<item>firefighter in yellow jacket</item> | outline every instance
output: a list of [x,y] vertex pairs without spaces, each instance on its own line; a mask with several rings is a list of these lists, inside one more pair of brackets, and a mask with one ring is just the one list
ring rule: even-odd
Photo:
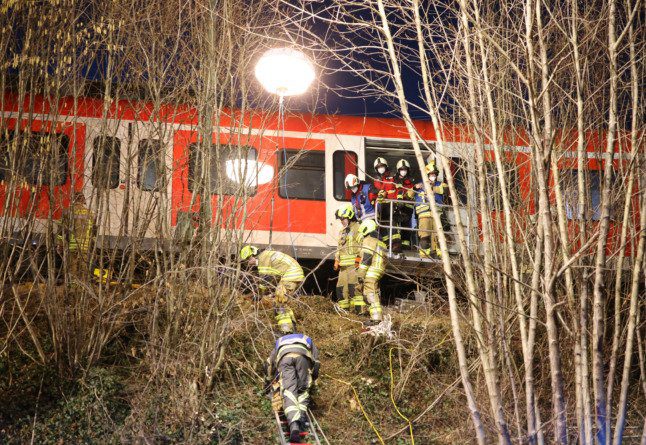
[[378,237],[376,221],[369,219],[363,221],[359,228],[359,233],[363,238],[360,252],[358,274],[359,287],[369,305],[370,318],[375,323],[382,322],[382,307],[380,301],[380,297],[379,282],[385,271],[385,254],[387,247]]
[[288,300],[304,280],[304,274],[303,270],[297,261],[290,256],[281,252],[269,249],[261,250],[254,246],[250,245],[246,245],[241,249],[240,256],[241,261],[248,261],[249,266],[257,266],[259,276],[278,281],[275,290],[275,303],[276,321],[281,332],[288,333],[293,332],[295,319],[292,311],[287,305]]
[[365,305],[362,294],[358,290],[358,283],[355,263],[360,251],[361,242],[359,236],[359,223],[354,219],[355,214],[352,204],[348,203],[339,208],[336,212],[336,218],[340,220],[343,227],[339,234],[338,247],[335,255],[334,270],[339,272],[336,290],[339,308],[348,309],[352,308],[360,313]]
[[[425,193],[423,183],[416,185],[415,211],[418,219],[419,231],[419,249],[420,257],[439,259],[441,255],[441,251],[439,248],[437,238],[437,230],[432,219],[429,200]],[[444,193],[446,184],[438,180],[438,171],[434,162],[432,162],[426,165],[425,170],[429,180],[431,188],[434,194],[433,199],[438,206],[442,206],[444,202]],[[442,207],[437,208],[441,214]]]
[[74,275],[78,277],[89,274],[89,255],[92,248],[94,233],[94,216],[90,209],[85,205],[85,198],[82,192],[74,192],[72,196],[72,201],[69,210],[65,213],[62,223],[63,234],[58,236],[59,241],[67,241],[67,247],[69,255],[69,271]]

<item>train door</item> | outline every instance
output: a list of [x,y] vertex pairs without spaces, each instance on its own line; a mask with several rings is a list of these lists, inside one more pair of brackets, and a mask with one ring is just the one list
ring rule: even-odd
[[88,204],[97,217],[97,241],[106,246],[115,246],[117,242],[128,234],[127,216],[126,187],[128,172],[128,164],[127,159],[129,140],[127,123],[114,120],[106,120],[98,123],[92,122],[87,123],[85,161],[86,177],[84,194],[88,199]]
[[128,153],[126,165],[129,188],[128,201],[128,221],[130,236],[137,240],[143,241],[143,248],[153,247],[152,242],[161,239],[168,239],[170,234],[170,207],[171,187],[170,174],[172,166],[172,156],[171,143],[173,130],[172,125],[156,122],[135,122],[130,124]]
[[350,202],[350,192],[345,189],[344,178],[349,174],[354,174],[363,178],[360,166],[363,160],[363,137],[336,135],[326,141],[326,211],[326,235],[325,242],[328,247],[336,247],[341,226],[335,216],[335,212],[343,203]]

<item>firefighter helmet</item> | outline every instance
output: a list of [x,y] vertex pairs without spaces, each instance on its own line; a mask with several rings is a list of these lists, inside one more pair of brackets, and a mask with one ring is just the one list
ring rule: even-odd
[[258,248],[254,246],[250,245],[246,245],[241,249],[240,254],[240,259],[241,261],[245,261],[251,257],[257,255],[258,253]]
[[426,174],[429,175],[432,173],[438,174],[438,171],[434,161],[431,161],[426,165],[425,170]]
[[361,222],[359,229],[359,233],[364,237],[373,232],[377,230],[377,225],[374,219],[366,219]]
[[377,157],[379,158],[376,158],[373,165],[375,170],[380,166],[382,165],[386,167],[386,168],[388,167],[388,163],[386,159],[382,157]]
[[345,178],[345,186],[348,190],[349,189],[353,187],[358,187],[360,183],[359,179],[356,175],[352,174],[348,174]]
[[410,163],[405,159],[400,159],[397,163],[396,167],[398,172],[401,169],[410,169]]
[[354,218],[355,213],[352,204],[347,203],[343,205],[335,212],[336,219],[346,219],[350,220]]

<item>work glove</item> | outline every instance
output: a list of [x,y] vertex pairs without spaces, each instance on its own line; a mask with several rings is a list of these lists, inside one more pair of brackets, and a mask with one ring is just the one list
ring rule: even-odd
[[415,194],[414,190],[410,189],[406,191],[406,197],[409,199],[413,199]]
[[355,259],[355,269],[358,269],[360,267],[361,261],[361,257],[359,256],[358,255]]
[[276,391],[273,393],[272,400],[272,409],[277,412],[279,412],[282,408],[283,403],[282,402],[282,398],[280,394],[280,391]]
[[338,271],[340,267],[340,264],[338,259],[335,259],[333,269],[335,270],[333,271]]

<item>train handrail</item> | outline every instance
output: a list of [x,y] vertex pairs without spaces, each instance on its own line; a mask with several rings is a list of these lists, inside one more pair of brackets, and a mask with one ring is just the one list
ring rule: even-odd
[[[402,230],[411,231],[415,233],[419,232],[419,227],[404,227],[393,224],[394,208],[396,204],[412,204],[414,208],[417,203],[414,201],[401,199],[379,198],[375,201],[375,221],[378,228],[388,229],[389,238],[388,249],[388,256],[393,257],[392,248],[393,230]],[[379,220],[380,206],[386,204],[389,206],[389,213],[388,224],[382,224]],[[439,228],[444,231],[443,232],[452,236],[454,240],[457,239],[457,230],[446,230],[442,227]],[[440,211],[446,209],[453,210],[453,206],[445,204],[436,204]]]

